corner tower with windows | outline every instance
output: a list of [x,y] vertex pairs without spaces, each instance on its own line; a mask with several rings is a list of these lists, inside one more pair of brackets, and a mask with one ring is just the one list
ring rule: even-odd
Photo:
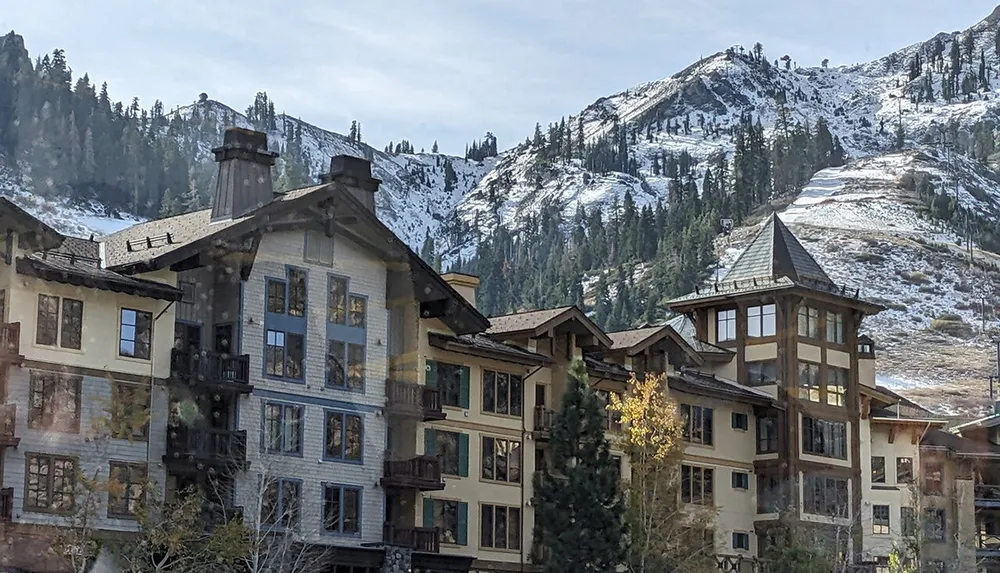
[[836,284],[775,214],[771,215],[723,280],[671,301],[669,306],[693,322],[697,339],[733,352],[733,360],[713,366],[713,373],[770,394],[778,407],[774,420],[758,420],[757,429],[768,433],[760,443],[773,444],[754,457],[758,499],[770,500],[765,504],[759,504],[755,528],[763,552],[770,537],[780,533],[779,518],[792,520],[815,532],[818,541],[847,540],[836,551],[858,554],[861,550],[861,480],[858,330],[864,317],[882,311],[881,306],[859,299],[859,292]]

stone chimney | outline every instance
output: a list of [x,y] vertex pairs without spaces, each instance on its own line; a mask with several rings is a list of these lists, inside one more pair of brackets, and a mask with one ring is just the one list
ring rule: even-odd
[[267,150],[267,137],[265,133],[239,128],[229,128],[225,131],[223,145],[212,150],[218,165],[218,173],[212,207],[211,221],[225,220],[243,216],[268,203],[273,199],[273,192],[270,169],[278,154]]
[[475,309],[476,305],[476,290],[480,284],[480,280],[477,276],[454,272],[444,274],[440,276],[470,303]]
[[374,213],[375,209],[375,194],[378,190],[381,180],[372,177],[371,162],[366,159],[345,155],[332,156],[329,172],[320,176],[320,182],[325,183],[333,181],[339,182],[346,186],[351,194],[367,208]]

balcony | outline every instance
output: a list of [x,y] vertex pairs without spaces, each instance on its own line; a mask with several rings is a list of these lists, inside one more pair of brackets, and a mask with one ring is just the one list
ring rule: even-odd
[[440,460],[433,456],[419,456],[412,459],[392,461],[388,460],[384,461],[384,476],[380,482],[383,488],[404,489],[415,489],[421,491],[435,491],[444,489],[444,484],[441,477]]
[[10,404],[8,405],[0,405],[0,452],[3,448],[10,447],[17,447],[21,439],[15,436],[16,420],[16,405]]
[[177,379],[190,384],[243,393],[250,393],[253,388],[249,384],[249,355],[243,355],[231,356],[214,352],[173,349],[171,355],[171,375]]
[[1000,508],[1000,485],[977,484],[974,489],[975,495],[975,505],[981,507],[987,507]]
[[386,523],[383,530],[383,542],[387,545],[391,545],[409,548],[417,552],[430,553],[440,553],[440,528],[412,527],[401,527]]
[[24,358],[20,353],[20,323],[0,323],[0,362],[20,364]]
[[246,431],[223,430],[192,428],[182,426],[169,428],[164,463],[192,467],[199,470],[209,467],[219,468],[229,466],[243,468],[246,464]]
[[977,534],[976,552],[978,557],[1000,557],[1000,535],[996,534],[991,534],[980,531]]
[[386,393],[387,397],[386,412],[391,415],[417,418],[423,421],[445,420],[446,415],[442,410],[440,391],[437,389],[418,384],[389,380],[386,383]]
[[541,441],[548,441],[550,437],[552,427],[554,426],[555,411],[542,406],[536,406],[534,413],[534,429],[531,436],[536,440]]
[[12,521],[14,502],[14,491],[12,487],[0,489],[0,523]]

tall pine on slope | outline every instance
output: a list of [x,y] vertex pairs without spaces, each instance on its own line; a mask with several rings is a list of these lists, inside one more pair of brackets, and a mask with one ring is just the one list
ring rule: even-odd
[[611,457],[605,433],[605,406],[588,386],[586,368],[578,359],[569,367],[568,388],[554,421],[550,441],[552,455],[550,464],[536,481],[535,537],[550,551],[543,568],[546,573],[581,572],[612,573],[625,561],[624,541],[625,529],[623,517],[625,509],[619,490],[619,469]]

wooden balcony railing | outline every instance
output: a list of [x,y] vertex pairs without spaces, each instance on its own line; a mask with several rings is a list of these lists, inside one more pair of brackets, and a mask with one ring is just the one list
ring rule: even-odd
[[387,380],[386,385],[387,404],[386,408],[388,413],[397,415],[415,417],[425,421],[442,420],[446,417],[442,409],[440,392],[437,388],[433,388],[418,384],[391,380]]
[[382,486],[386,488],[409,489],[416,489],[422,491],[432,491],[444,489],[444,484],[441,477],[440,459],[433,456],[417,456],[417,457],[405,460],[385,460],[384,465],[384,476],[381,480]]
[[15,435],[16,423],[16,404],[8,404],[6,405],[0,405],[0,450],[5,447],[17,447],[21,439]]
[[975,502],[977,503],[984,504],[983,503],[1000,505],[1000,485],[980,484],[974,486],[974,492]]
[[236,390],[249,392],[253,389],[249,387],[249,355],[239,355],[233,356],[213,352],[182,349],[173,349],[171,356],[171,374],[179,379],[190,382],[215,384],[228,386]]
[[977,549],[981,550],[1000,551],[1000,535],[996,534],[988,534],[980,531],[977,535]]
[[11,487],[0,489],[0,522],[11,522],[13,517],[14,495],[13,487]]
[[388,545],[407,547],[417,552],[432,553],[440,553],[440,528],[412,527],[401,527],[386,523],[383,530],[383,542]]
[[537,440],[547,441],[549,439],[551,430],[554,424],[555,412],[543,406],[536,406],[534,413],[534,423],[533,438]]
[[20,323],[0,323],[0,360],[15,362],[19,362],[22,358],[20,354]]
[[221,430],[194,428],[180,426],[168,428],[167,445],[164,461],[178,463],[192,463],[200,465],[223,466],[232,464],[242,466],[246,461],[246,431]]

